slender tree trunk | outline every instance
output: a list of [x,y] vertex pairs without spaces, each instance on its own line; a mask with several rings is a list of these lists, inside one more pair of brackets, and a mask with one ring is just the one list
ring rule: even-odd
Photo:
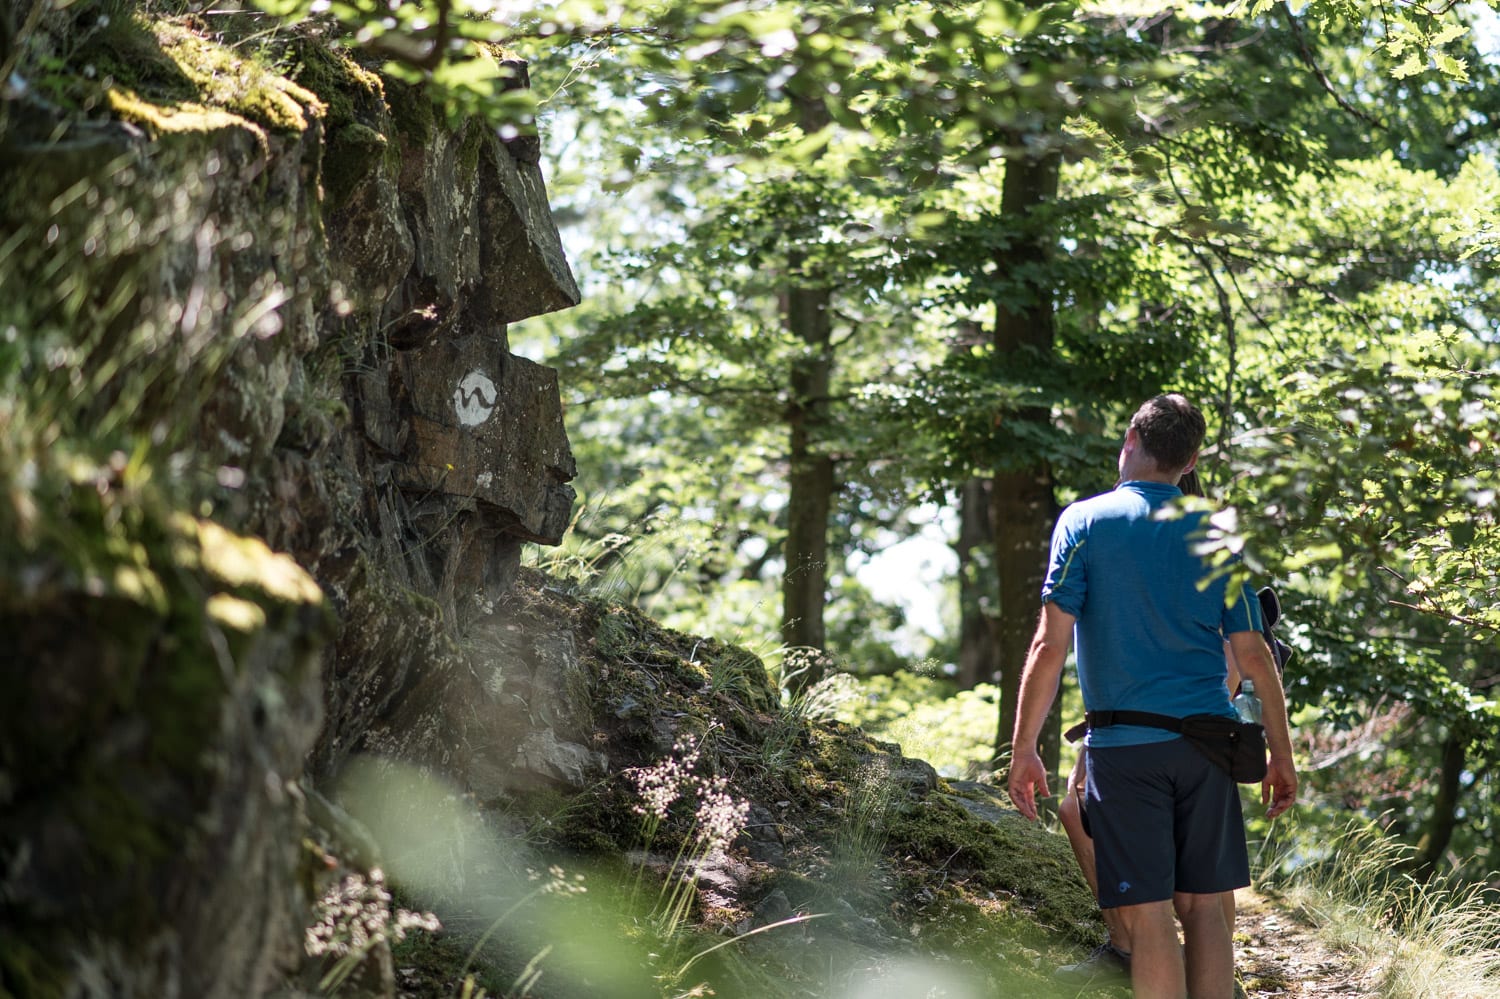
[[1451,730],[1441,747],[1440,769],[1437,792],[1427,823],[1411,860],[1418,879],[1428,881],[1437,871],[1451,840],[1458,821],[1457,817],[1461,778],[1466,764],[1466,741]]
[[[785,551],[786,569],[783,585],[783,640],[787,645],[822,650],[825,644],[824,607],[827,577],[828,529],[835,485],[833,460],[818,448],[827,425],[832,362],[829,344],[829,294],[827,288],[793,288],[788,295],[787,325],[806,344],[807,350],[793,365],[790,374],[791,395],[787,413],[790,464]],[[819,679],[816,668],[803,676],[802,687]]]
[[[1008,754],[1018,709],[1021,672],[1040,609],[1040,590],[1055,512],[1052,474],[1045,461],[1005,470],[994,477],[991,509],[999,580],[996,641],[1001,668],[1001,696],[997,756]],[[1027,270],[1045,276],[1055,234],[1035,221],[1035,211],[1057,198],[1061,157],[1049,153],[1031,157],[1016,157],[1007,164],[1002,192],[1002,214],[1017,226],[1017,237],[995,256],[998,274],[1014,275]],[[1050,355],[1054,348],[1053,290],[1044,277],[996,302],[994,338],[997,359],[1027,348]],[[1041,754],[1051,771],[1059,769],[1061,717],[1055,710],[1044,729]],[[1003,415],[1005,419],[1044,423],[1050,420],[1049,407],[1038,406]]]
[[[1043,465],[995,475],[993,490],[992,511],[999,582],[999,604],[996,631],[996,648],[1001,674],[1000,724],[997,755],[1004,755],[1008,751],[1018,711],[1021,673],[1040,612],[1040,589],[1044,577],[1055,507],[1050,470]],[[1052,772],[1057,771],[1060,759],[1061,714],[1055,708],[1043,729],[1042,758]]]
[[980,683],[994,682],[1001,666],[994,637],[995,619],[993,611],[998,585],[995,578],[993,536],[990,507],[992,484],[989,480],[974,478],[964,483],[959,496],[960,530],[955,547],[959,563],[960,636],[956,680],[960,689],[971,689]]
[[[824,609],[828,574],[828,533],[836,483],[833,459],[821,447],[826,438],[833,363],[831,339],[831,289],[824,274],[808,272],[806,255],[794,250],[788,257],[788,283],[784,308],[784,324],[806,347],[790,366],[787,413],[789,474],[782,625],[783,641],[788,646],[823,650],[825,645]],[[825,127],[829,119],[820,98],[799,101],[803,131],[810,135]],[[823,677],[823,658],[815,655],[806,659],[806,668],[790,680],[792,690],[803,690]]]

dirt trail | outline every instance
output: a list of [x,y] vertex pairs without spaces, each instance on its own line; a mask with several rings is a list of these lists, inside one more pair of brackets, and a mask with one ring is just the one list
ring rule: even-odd
[[1251,999],[1275,997],[1296,997],[1300,999],[1373,999],[1377,994],[1370,977],[1357,969],[1349,958],[1331,949],[1308,927],[1264,897],[1247,888],[1237,893],[1236,969]]

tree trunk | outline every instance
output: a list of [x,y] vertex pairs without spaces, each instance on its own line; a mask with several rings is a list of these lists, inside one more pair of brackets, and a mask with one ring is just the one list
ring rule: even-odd
[[[783,591],[783,641],[789,646],[822,650],[825,644],[824,607],[827,576],[828,530],[835,484],[833,459],[818,448],[827,424],[832,361],[829,345],[829,294],[826,288],[792,288],[789,294],[786,315],[788,326],[807,346],[806,352],[792,365],[787,419],[789,430],[789,486]],[[821,669],[812,665],[792,686],[800,690],[820,679]]]
[[[1036,461],[1022,467],[1006,469],[995,475],[991,505],[999,586],[999,599],[996,641],[1001,670],[1001,696],[997,756],[1007,756],[1017,715],[1021,672],[1040,610],[1040,590],[1055,512],[1052,476],[1046,461]],[[997,273],[1004,275],[1024,272],[1045,276],[1055,234],[1033,221],[1036,210],[1057,198],[1061,157],[1050,152],[1032,157],[1018,157],[1007,164],[1002,192],[1001,214],[1016,225],[1017,236],[996,255]],[[1014,352],[1029,348],[1049,355],[1054,349],[1053,290],[1044,276],[996,301],[994,340],[997,362]],[[1060,714],[1054,711],[1043,730],[1042,757],[1053,773],[1059,768]],[[1050,421],[1050,408],[1036,405],[1000,418],[1043,423]]]
[[995,617],[993,610],[998,585],[994,573],[994,540],[990,507],[992,484],[987,479],[973,478],[964,483],[959,497],[960,531],[955,547],[959,563],[960,636],[956,680],[960,689],[971,689],[980,683],[993,683],[1001,667],[994,635]]
[[[834,460],[822,449],[828,423],[833,360],[831,340],[831,289],[824,274],[807,272],[807,257],[795,249],[788,254],[788,285],[784,301],[784,324],[806,347],[791,364],[786,419],[788,426],[788,522],[784,553],[782,635],[785,646],[823,651],[825,644],[824,608],[828,573],[828,533],[835,489]],[[829,118],[820,96],[798,100],[803,132],[812,134],[827,126]],[[815,654],[804,658],[802,671],[787,679],[793,692],[805,690],[824,676],[824,657]]]
[[1438,787],[1429,818],[1412,859],[1417,879],[1427,881],[1436,873],[1456,828],[1461,779],[1465,766],[1467,741],[1451,730],[1442,745]]
[[[1018,711],[1021,673],[1040,612],[1040,591],[1045,571],[1055,507],[1050,470],[1044,465],[995,475],[992,502],[999,601],[996,629],[996,649],[1001,671],[1000,727],[996,755],[1008,753]],[[1055,708],[1044,727],[1041,747],[1043,760],[1055,774],[1060,763],[1061,713]]]

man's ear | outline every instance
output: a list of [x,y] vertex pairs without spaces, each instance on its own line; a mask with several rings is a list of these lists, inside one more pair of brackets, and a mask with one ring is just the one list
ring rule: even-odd
[[1186,467],[1182,470],[1182,474],[1186,474],[1193,471],[1196,467],[1197,462],[1199,458],[1199,452],[1195,451]]

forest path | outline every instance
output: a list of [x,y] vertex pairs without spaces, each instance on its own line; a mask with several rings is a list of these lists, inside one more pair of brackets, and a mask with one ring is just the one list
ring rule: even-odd
[[1373,973],[1357,967],[1354,960],[1328,946],[1313,930],[1275,902],[1247,888],[1237,892],[1236,946],[1236,969],[1250,998],[1291,997],[1298,999],[1374,999],[1377,995]]

